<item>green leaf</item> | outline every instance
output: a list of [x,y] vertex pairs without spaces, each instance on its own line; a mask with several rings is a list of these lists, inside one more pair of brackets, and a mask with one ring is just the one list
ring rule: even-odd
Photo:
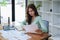
[[6,0],[3,0],[3,2],[0,2],[1,7],[2,6],[6,6],[7,4]]

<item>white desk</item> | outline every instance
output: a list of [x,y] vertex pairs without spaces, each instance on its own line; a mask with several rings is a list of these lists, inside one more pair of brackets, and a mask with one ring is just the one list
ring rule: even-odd
[[[22,31],[12,30],[7,31],[1,30],[0,31],[1,34],[0,35],[4,38],[8,40],[41,40],[49,36],[47,35],[49,34],[44,33],[41,35],[29,34],[23,34],[26,32]],[[3,38],[2,40],[4,40]],[[0,40],[1,40],[1,39],[0,38]]]
[[8,31],[0,30],[0,33],[2,33],[1,36],[2,36],[6,39],[11,40],[28,40],[30,38],[32,38],[26,34],[25,35],[23,31],[20,31],[20,32],[16,30],[12,30]]
[[[28,33],[29,34],[24,34],[23,30],[22,32],[21,30],[20,32],[16,30],[12,30],[8,31],[0,30],[0,33],[2,33],[1,36],[3,36],[5,39],[10,40],[41,40],[49,36],[47,35],[49,34],[45,34],[45,33],[41,35],[30,34]],[[1,40],[1,39],[0,38],[0,40]]]

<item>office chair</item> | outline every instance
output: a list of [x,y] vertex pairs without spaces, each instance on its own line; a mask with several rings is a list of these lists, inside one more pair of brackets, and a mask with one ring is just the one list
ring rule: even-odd
[[50,38],[51,36],[49,33],[49,22],[45,20],[42,20],[43,25],[42,23],[42,25],[46,28],[47,32],[49,35],[46,39],[45,37],[45,40],[48,40],[49,36]]

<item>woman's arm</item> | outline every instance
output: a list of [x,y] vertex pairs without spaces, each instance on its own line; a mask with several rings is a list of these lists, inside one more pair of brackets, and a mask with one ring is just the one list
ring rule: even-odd
[[25,20],[21,22],[20,25],[16,26],[16,29],[19,30],[24,30],[23,27],[25,24],[26,26],[26,21]]
[[39,21],[39,22],[41,26],[41,29],[44,33],[45,32],[49,31],[47,29],[47,25],[45,24],[45,20],[44,22],[41,18]]
[[47,26],[45,22],[45,20],[44,22],[40,16],[37,18],[38,22],[39,26],[38,24],[39,29],[37,30],[42,30],[42,32],[47,32],[48,30],[47,31]]

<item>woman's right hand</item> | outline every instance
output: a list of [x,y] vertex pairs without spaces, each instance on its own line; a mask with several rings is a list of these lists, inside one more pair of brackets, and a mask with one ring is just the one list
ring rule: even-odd
[[42,30],[38,29],[34,32],[42,33]]

